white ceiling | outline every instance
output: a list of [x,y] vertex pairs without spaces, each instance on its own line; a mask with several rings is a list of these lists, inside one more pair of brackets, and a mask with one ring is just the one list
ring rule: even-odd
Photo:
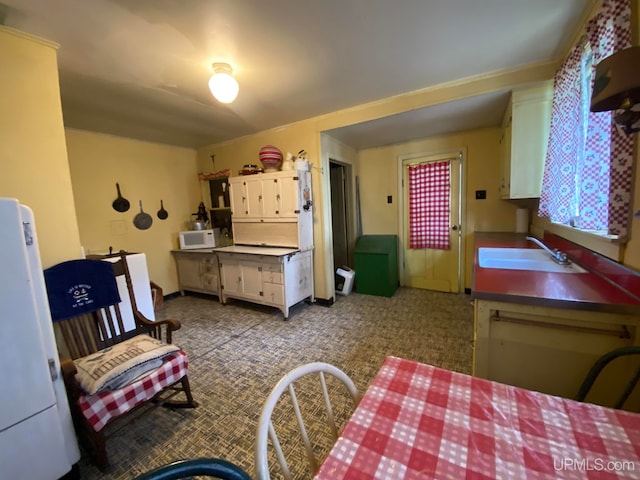
[[[593,0],[4,0],[0,19],[5,25],[57,42],[63,114],[66,126],[140,139],[195,148],[369,102],[471,76],[560,58]],[[505,91],[414,111],[330,132],[333,136],[358,149],[445,133],[498,124],[508,98]],[[230,62],[241,89],[233,105],[220,104],[210,95],[207,85],[213,61]]]

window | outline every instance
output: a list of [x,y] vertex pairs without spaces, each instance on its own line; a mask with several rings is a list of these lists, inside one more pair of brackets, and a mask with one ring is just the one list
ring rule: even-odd
[[630,0],[604,0],[600,10],[586,25],[586,34],[572,50],[557,73],[555,79],[551,126],[540,201],[539,216],[546,216],[553,222],[605,235],[626,236],[631,205],[633,140],[618,128],[613,121],[611,112],[590,113],[593,71],[596,64],[617,50],[629,46],[630,32]]

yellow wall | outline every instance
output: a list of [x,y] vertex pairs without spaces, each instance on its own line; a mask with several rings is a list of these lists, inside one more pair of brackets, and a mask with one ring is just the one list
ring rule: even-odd
[[[146,253],[150,279],[162,288],[165,295],[178,291],[176,268],[169,250],[178,248],[177,232],[187,229],[187,223],[201,200],[200,188],[197,176],[195,150],[145,142],[83,131],[67,129],[67,144],[81,243],[87,254],[107,252],[111,245],[115,251],[123,250]],[[148,230],[138,230],[132,221],[140,211],[139,200],[141,199],[144,211],[152,216],[153,224]],[[115,183],[120,183],[122,194],[130,203],[130,210],[121,214],[111,207],[117,195]],[[166,220],[157,219],[157,212],[160,208],[161,199],[169,215]]]
[[66,149],[58,83],[57,56],[55,44],[0,26],[0,103],[2,110],[0,117],[0,196],[17,198],[20,202],[32,208],[35,216],[41,259],[44,268],[72,258],[81,258],[81,249]]
[[[464,264],[464,288],[471,288],[471,277],[473,258],[473,241],[472,236],[474,231],[515,231],[515,205],[501,200],[498,193],[500,151],[499,146],[500,128],[496,127],[465,132],[384,147],[360,151],[358,159],[363,230],[364,234],[400,234],[399,209],[402,193],[398,190],[399,181],[398,177],[400,157],[415,154],[429,155],[462,151],[466,152],[463,161],[463,233],[465,250],[463,254]],[[487,190],[487,200],[475,200],[475,190]],[[392,204],[387,203],[387,195],[392,195],[394,200]]]

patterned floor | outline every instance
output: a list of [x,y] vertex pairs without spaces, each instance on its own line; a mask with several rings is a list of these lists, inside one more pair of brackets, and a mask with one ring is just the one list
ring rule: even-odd
[[[197,409],[172,411],[157,409],[116,434],[106,443],[111,464],[109,471],[102,472],[92,465],[84,455],[79,465],[82,479],[128,479],[157,466],[180,459],[207,456],[224,458],[240,465],[251,475],[255,474],[253,459],[255,432],[263,401],[282,375],[298,365],[313,361],[324,361],[336,365],[347,373],[361,391],[365,390],[387,355],[393,355],[471,374],[473,326],[473,311],[469,296],[400,288],[391,299],[354,293],[339,298],[331,308],[301,303],[293,308],[286,322],[278,310],[237,301],[223,307],[215,297],[186,296],[168,300],[156,314],[157,318],[174,317],[184,324],[173,340],[190,355],[189,376],[195,398],[201,404]],[[291,416],[282,412],[284,423]],[[283,427],[285,442],[289,427]],[[309,476],[303,472],[297,478]],[[298,454],[294,452],[294,466]]]

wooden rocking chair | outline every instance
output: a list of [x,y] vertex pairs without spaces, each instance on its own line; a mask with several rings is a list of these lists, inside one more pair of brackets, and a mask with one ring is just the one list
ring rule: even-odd
[[[186,354],[176,346],[172,346],[172,333],[181,327],[180,322],[174,319],[151,321],[138,311],[125,254],[121,251],[119,260],[113,263],[96,260],[74,260],[62,263],[45,270],[45,277],[53,321],[59,326],[70,357],[61,359],[61,365],[77,435],[82,439],[99,467],[103,470],[108,464],[105,440],[151,407],[160,405],[177,408],[194,408],[198,405],[193,399],[187,375],[188,361]],[[122,275],[125,279],[135,322],[135,330],[125,333],[116,279]],[[180,392],[185,393],[186,401],[168,400]],[[118,423],[119,427],[110,427],[114,423]],[[110,433],[104,433],[108,425]]]

